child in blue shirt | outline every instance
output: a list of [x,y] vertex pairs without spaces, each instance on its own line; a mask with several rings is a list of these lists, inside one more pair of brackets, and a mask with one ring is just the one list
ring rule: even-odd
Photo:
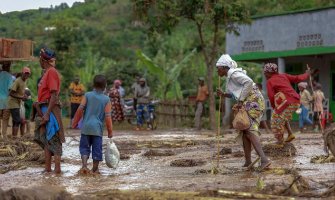
[[[104,95],[103,91],[105,90],[106,86],[106,80],[105,76],[101,75],[96,75],[94,78],[94,90],[86,93],[85,94],[77,111],[73,119],[72,128],[77,127],[79,121],[83,117],[79,150],[81,155],[82,163],[82,167],[79,173],[84,174],[92,173],[99,174],[99,168],[98,170],[99,163],[102,159],[102,145],[103,127],[103,123],[105,120],[108,133],[108,138],[112,138],[112,131],[111,108],[111,103],[108,96]],[[91,171],[87,168],[87,162],[91,153],[92,151],[93,167]]]

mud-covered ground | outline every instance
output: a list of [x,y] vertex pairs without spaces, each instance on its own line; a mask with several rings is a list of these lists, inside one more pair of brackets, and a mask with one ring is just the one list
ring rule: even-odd
[[[234,141],[236,134],[229,130],[224,131],[224,137],[219,138],[220,157],[218,162],[217,157],[218,151],[216,133],[208,131],[196,131],[188,129],[178,130],[133,131],[114,131],[114,140],[118,147],[121,154],[121,161],[117,169],[110,169],[103,162],[100,167],[101,175],[89,176],[77,175],[81,165],[80,154],[78,149],[80,134],[79,130],[67,130],[67,137],[63,149],[62,175],[57,175],[43,172],[42,155],[26,162],[20,161],[29,156],[23,152],[13,152],[15,159],[8,160],[8,156],[0,157],[1,162],[0,166],[1,174],[0,188],[4,191],[15,188],[34,188],[55,186],[60,190],[65,190],[68,194],[87,197],[103,197],[122,195],[131,193],[138,195],[144,194],[144,199],[148,198],[146,191],[154,191],[161,197],[165,196],[161,193],[173,195],[178,195],[182,194],[187,197],[200,196],[207,196],[242,198],[242,192],[246,192],[244,198],[257,198],[248,194],[253,193],[286,196],[293,196],[298,198],[313,197],[322,197],[335,198],[334,186],[335,180],[335,163],[333,158],[314,157],[324,155],[321,134],[313,133],[306,133],[298,135],[297,139],[292,142],[295,148],[290,148],[283,157],[270,156],[272,163],[270,169],[260,172],[255,168],[249,171],[241,167],[244,162],[242,147]],[[264,134],[260,137],[265,146],[274,142],[272,135]],[[166,191],[189,192],[174,194]],[[258,158],[253,151],[253,159]],[[33,149],[37,151],[38,147],[34,147],[27,150]],[[316,163],[310,163],[313,157]],[[114,189],[121,190],[116,194]],[[104,145],[108,139],[104,138]],[[229,194],[233,191],[238,194]]]

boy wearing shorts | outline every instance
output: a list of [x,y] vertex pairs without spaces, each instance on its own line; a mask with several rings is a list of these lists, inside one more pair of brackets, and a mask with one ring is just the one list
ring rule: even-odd
[[[77,127],[79,121],[83,117],[83,123],[81,131],[80,146],[79,148],[81,156],[82,162],[82,167],[79,173],[84,174],[94,173],[95,174],[99,174],[99,164],[102,160],[102,146],[103,126],[103,122],[105,121],[108,133],[108,138],[112,138],[112,131],[111,108],[111,103],[108,96],[104,95],[104,91],[106,87],[106,80],[105,76],[101,75],[96,75],[94,78],[94,90],[86,93],[85,94],[77,111],[73,119],[72,128]],[[87,168],[87,162],[91,153],[92,153],[93,167],[91,171]]]

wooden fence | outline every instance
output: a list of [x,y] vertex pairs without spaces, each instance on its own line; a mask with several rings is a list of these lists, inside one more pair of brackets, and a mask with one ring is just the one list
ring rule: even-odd
[[158,121],[159,126],[177,127],[186,126],[191,126],[193,123],[195,111],[195,103],[191,101],[187,100],[183,100],[179,101],[160,101],[156,108],[156,114]]

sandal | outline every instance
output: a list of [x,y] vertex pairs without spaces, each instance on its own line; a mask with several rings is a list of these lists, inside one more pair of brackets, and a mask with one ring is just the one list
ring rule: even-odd
[[290,134],[292,135],[289,135],[285,141],[287,143],[293,141],[295,139],[295,135],[294,134]]
[[267,168],[271,165],[271,163],[269,160],[265,163],[261,163],[260,170],[261,171],[262,171]]

